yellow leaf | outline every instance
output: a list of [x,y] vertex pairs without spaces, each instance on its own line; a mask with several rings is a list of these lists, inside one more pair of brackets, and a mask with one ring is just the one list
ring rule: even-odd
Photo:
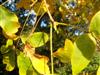
[[3,33],[5,37],[11,39],[15,39],[16,37],[15,33],[18,32],[19,26],[20,28],[20,25],[18,21],[18,17],[13,13],[6,9],[5,7],[1,6],[0,7],[0,26],[2,29]]
[[66,39],[65,42],[64,48],[60,48],[55,52],[52,54],[56,57],[59,58],[61,62],[66,63],[68,63],[71,59],[72,54],[74,49],[74,46],[72,42],[70,41],[72,40]]
[[13,40],[9,39],[8,39],[6,43],[6,48],[13,45]]
[[65,41],[64,49],[66,52],[68,58],[71,59],[72,54],[74,49],[74,46],[71,40],[67,39]]
[[19,37],[17,35],[9,33],[3,31],[3,34],[6,38],[15,40]]
[[39,73],[45,75],[49,75],[50,73],[50,72],[49,68],[47,64],[49,59],[47,58],[49,57],[38,55],[39,54],[35,54],[35,48],[33,48],[28,44],[26,45],[25,46],[24,51],[30,59],[35,70]]
[[39,73],[44,75],[45,73],[46,75],[50,74],[50,72],[49,68],[47,64],[48,60],[48,58],[44,56],[40,56],[42,57],[40,58],[33,56],[31,62],[32,60],[33,67],[36,69],[37,73],[38,71]]
[[100,75],[100,65],[97,72],[97,75]]

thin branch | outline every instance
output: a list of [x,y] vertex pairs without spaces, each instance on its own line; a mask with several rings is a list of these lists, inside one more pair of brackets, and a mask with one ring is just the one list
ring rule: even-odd
[[0,5],[1,6],[8,2],[10,0],[8,0],[4,2]]
[[[35,25],[33,25],[31,32],[30,31],[29,35],[26,40],[27,42],[28,38],[32,35],[32,32],[33,34],[40,20],[43,16],[45,13],[45,11],[39,18],[38,21],[36,17],[36,19],[37,23],[36,21]],[[40,11],[41,7],[41,6],[43,2],[42,2],[39,9],[38,8],[37,16]]]
[[34,27],[33,27],[31,32],[29,36],[27,37],[26,41],[27,41],[29,37],[33,34],[41,18],[43,17],[44,13],[39,17],[39,18]]
[[49,10],[48,6],[46,2],[46,0],[44,0],[45,6],[50,19],[53,23],[54,24],[56,22],[59,24],[64,25],[69,25],[61,22],[60,22],[55,21],[52,16]]
[[[53,60],[53,51],[52,38],[52,33],[53,35],[52,30],[53,27],[51,26],[54,25],[54,21],[55,22],[48,8],[48,6],[46,2],[46,0],[44,0],[45,6],[46,9],[50,19],[52,22],[50,25],[50,45],[51,57],[51,69],[52,75],[54,74],[54,73]],[[52,25],[52,23],[53,23],[53,24]]]
[[46,2],[46,0],[44,0],[45,5],[46,9],[51,21],[54,23],[54,20],[48,8],[48,6]]
[[52,22],[50,25],[50,45],[51,57],[51,67],[52,75],[54,74],[54,70],[53,63],[53,51],[52,38],[52,34],[53,36],[52,30],[53,26],[52,28]]
[[31,8],[32,7],[36,4],[37,0],[36,0],[31,4]]
[[[22,33],[28,20],[30,15],[29,13],[25,21],[21,31],[19,35],[19,39],[20,37],[21,38]],[[20,39],[17,41],[17,47],[18,45]]]

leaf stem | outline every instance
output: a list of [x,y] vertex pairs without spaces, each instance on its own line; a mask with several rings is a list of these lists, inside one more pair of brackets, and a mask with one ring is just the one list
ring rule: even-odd
[[53,28],[52,24],[54,24],[54,20],[48,8],[48,6],[46,2],[46,0],[44,0],[45,6],[50,19],[52,22],[50,25],[50,45],[51,57],[51,71],[52,75],[54,74],[54,73],[53,60],[53,51],[52,38],[52,26]]
[[50,45],[51,57],[51,69],[52,75],[54,74],[54,70],[53,63],[53,51],[52,38],[52,22],[50,25]]
[[[26,24],[29,18],[30,14],[29,13],[25,21],[21,31],[20,30],[19,38],[22,38],[21,37],[21,36],[25,27]],[[20,39],[17,41],[17,47],[18,45],[18,44],[20,40]]]

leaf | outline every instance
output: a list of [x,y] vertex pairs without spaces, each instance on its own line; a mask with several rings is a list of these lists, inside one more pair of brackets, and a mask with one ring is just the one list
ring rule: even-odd
[[76,75],[84,69],[89,63],[95,51],[96,47],[96,43],[95,39],[90,35],[92,34],[84,34],[82,35],[76,40],[74,44],[75,48],[73,52],[71,61],[72,67],[72,69],[73,75]]
[[49,75],[50,73],[50,72],[49,68],[47,64],[48,62],[48,58],[46,56],[42,56],[34,53],[35,48],[30,48],[30,46],[29,45],[25,45],[24,51],[30,59],[35,70],[39,73],[45,75]]
[[67,39],[66,38],[64,48],[59,48],[55,53],[54,51],[53,55],[61,60],[61,62],[66,63],[68,63],[71,59],[72,53],[74,49],[74,46],[71,40]]
[[69,59],[71,59],[72,54],[74,49],[74,46],[71,40],[67,39],[65,41],[64,51],[65,49],[66,53],[66,54]]
[[96,36],[100,37],[100,11],[96,13],[93,17],[90,23],[89,31],[94,33]]
[[14,70],[15,66],[15,53],[13,49],[11,48],[5,48],[10,50],[8,51],[10,52],[8,52],[4,54],[3,55],[3,64],[6,64],[6,69],[7,71],[11,71]]
[[17,35],[13,33],[14,34],[8,33],[3,31],[4,38],[5,36],[6,38],[15,40],[19,37]]
[[97,71],[97,75],[100,75],[100,65]]
[[19,75],[38,75],[38,74],[34,69],[32,66],[32,64],[29,58],[25,56],[25,54],[21,52],[20,51],[17,57],[17,63],[19,70]]
[[45,73],[46,75],[50,74],[50,71],[48,65],[47,66],[48,58],[43,56],[42,56],[39,58],[38,58],[34,56],[33,56],[31,61],[32,61],[33,66],[36,70],[38,73],[39,71],[39,73],[44,75]]
[[1,54],[5,54],[9,52],[10,50],[11,49],[6,49],[8,48],[4,45],[3,44],[0,48],[0,50]]
[[13,45],[13,41],[14,40],[8,39],[6,43],[6,47],[8,47]]
[[14,35],[15,35],[15,34],[18,30],[19,26],[20,27],[17,16],[13,13],[6,9],[5,7],[1,6],[0,7],[0,26],[3,30],[4,33],[10,37]]
[[34,0],[22,0],[18,3],[17,4],[17,8],[21,8],[30,9],[32,4],[34,3]]
[[39,47],[43,45],[47,42],[49,38],[47,34],[43,32],[37,32],[33,33],[27,40],[27,35],[22,35],[21,39],[24,44],[26,41],[26,39],[28,43],[33,47]]

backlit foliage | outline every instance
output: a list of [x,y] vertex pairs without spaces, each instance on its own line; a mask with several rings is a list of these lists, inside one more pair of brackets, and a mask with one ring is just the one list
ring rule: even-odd
[[[100,39],[100,5],[100,0],[0,0],[0,51],[2,58],[2,63],[6,65],[5,69],[8,71],[12,71],[18,67],[19,75],[61,75],[64,73],[60,73],[57,69],[57,65],[62,68],[62,65],[66,65],[64,67],[69,66],[65,64],[70,64],[71,66],[70,65],[71,70],[70,71],[72,75],[76,75],[80,74],[81,75],[82,71],[84,72],[86,67],[88,66],[92,59],[94,54],[99,50],[98,43]],[[97,75],[99,75],[99,69],[98,67]],[[67,73],[63,74],[66,75]]]

